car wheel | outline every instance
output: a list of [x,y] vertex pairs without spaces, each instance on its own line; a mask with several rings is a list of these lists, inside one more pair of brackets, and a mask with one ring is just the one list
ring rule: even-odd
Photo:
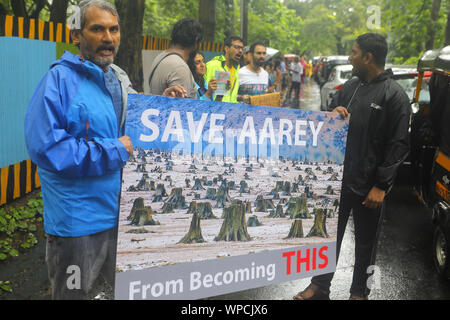
[[438,225],[435,229],[433,240],[433,253],[435,265],[439,275],[445,278],[449,276],[448,272],[450,263],[449,258],[450,260],[449,253],[449,235],[445,233],[445,232],[442,226]]

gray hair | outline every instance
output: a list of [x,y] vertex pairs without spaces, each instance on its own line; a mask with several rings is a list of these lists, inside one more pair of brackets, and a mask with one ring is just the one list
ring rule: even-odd
[[89,7],[94,6],[100,9],[110,12],[113,16],[117,17],[119,24],[120,20],[119,15],[114,5],[111,3],[107,1],[103,0],[83,0],[79,3],[80,13],[80,29],[76,29],[72,31],[79,31],[83,30],[86,24],[86,11]]

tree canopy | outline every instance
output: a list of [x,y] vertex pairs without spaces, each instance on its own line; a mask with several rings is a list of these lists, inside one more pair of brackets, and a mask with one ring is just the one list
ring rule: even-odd
[[[248,43],[263,40],[269,46],[286,53],[306,54],[311,57],[317,55],[348,55],[355,37],[366,32],[377,32],[386,36],[390,45],[389,61],[393,63],[414,63],[427,48],[443,47],[450,40],[450,30],[446,36],[447,17],[450,7],[449,1],[433,0],[262,0],[248,0]],[[215,14],[207,19],[209,25],[215,26],[215,30],[207,36],[217,42],[223,42],[226,36],[233,34],[240,35],[241,29],[241,10],[242,0],[167,0],[145,0],[145,5],[142,34],[169,39],[171,30],[175,22],[182,18],[187,17],[199,19],[200,4],[213,6]],[[0,13],[12,14],[29,17],[38,17],[44,20],[55,19],[64,20],[66,16],[61,13],[67,5],[78,3],[78,0],[0,0]]]

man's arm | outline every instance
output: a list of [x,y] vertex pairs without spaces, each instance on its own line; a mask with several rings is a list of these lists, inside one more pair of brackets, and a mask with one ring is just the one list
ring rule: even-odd
[[[58,173],[68,178],[99,176],[121,169],[129,158],[129,153],[125,145],[119,139],[95,138],[87,141],[87,137],[77,138],[69,134],[66,129],[67,121],[65,116],[68,106],[63,104],[68,103],[63,97],[58,73],[52,69],[44,78],[39,85],[31,100],[25,120],[25,135],[28,151],[31,159],[37,166],[49,171]],[[85,129],[88,133],[88,124]]]

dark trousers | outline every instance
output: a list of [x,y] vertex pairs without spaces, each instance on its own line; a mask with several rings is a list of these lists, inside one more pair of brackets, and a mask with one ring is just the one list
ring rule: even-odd
[[289,99],[290,97],[291,99],[291,94],[294,89],[294,99],[299,99],[300,97],[301,83],[299,82],[294,82],[293,80],[288,94]]
[[[376,253],[376,249],[384,208],[384,203],[379,209],[369,209],[362,205],[365,198],[354,194],[342,194],[341,197],[338,220],[336,256],[336,266],[338,262],[341,246],[350,212],[352,212],[354,222],[355,238],[355,261],[352,284],[350,291],[351,295],[367,297],[370,293],[370,289],[367,285],[367,281],[370,275],[367,269],[375,263]],[[323,289],[329,291],[334,273],[331,273],[313,277],[311,282],[317,285]]]
[[72,238],[68,238],[49,236],[47,241],[46,254],[46,260],[48,268],[48,274],[52,289],[52,300],[87,300],[89,297],[89,292],[97,278],[101,275],[114,289],[116,261],[117,235],[117,227],[97,234],[82,237]]

